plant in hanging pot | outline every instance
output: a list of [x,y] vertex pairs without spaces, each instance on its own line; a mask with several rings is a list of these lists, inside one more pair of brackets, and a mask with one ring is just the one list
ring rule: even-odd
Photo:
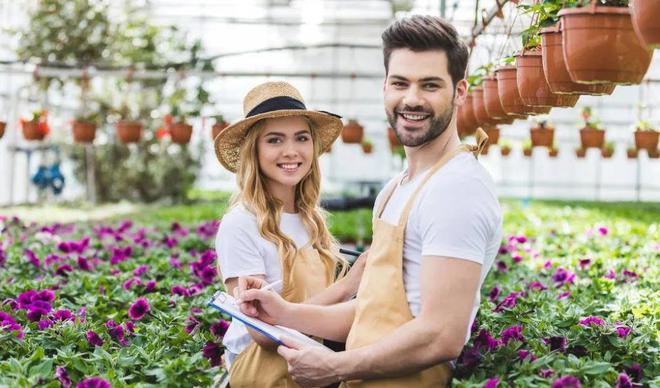
[[552,147],[548,149],[548,154],[550,158],[557,158],[558,156],[559,151],[556,145],[554,143]]
[[532,155],[533,149],[532,144],[530,139],[526,139],[523,143],[523,155],[526,157],[531,157]]
[[2,121],[0,121],[0,140],[4,135],[6,126],[6,122]]
[[628,159],[634,159],[638,157],[638,149],[635,147],[637,146],[629,146],[627,149],[627,155]]
[[373,150],[373,142],[367,139],[364,139],[361,144],[363,152],[366,154],[371,154]]
[[400,145],[395,147],[391,150],[393,155],[400,157],[401,159],[405,159],[406,155],[405,154],[405,150],[403,145]]
[[579,147],[575,149],[575,151],[577,158],[585,158],[586,156],[586,148],[582,147]]
[[517,67],[509,64],[515,61],[515,57],[510,57],[505,60],[505,65],[500,67],[495,70],[495,74],[498,82],[498,93],[505,112],[510,115],[531,115],[544,114],[549,112],[551,107],[541,106],[533,107],[525,104],[521,98],[517,83]]
[[44,109],[42,110],[38,110],[33,112],[30,120],[22,119],[21,117],[20,122],[25,140],[43,140],[46,135],[50,132],[50,129],[47,122],[47,118],[48,112]]
[[658,142],[660,133],[651,126],[650,122],[642,120],[637,123],[636,129],[634,133],[635,143],[637,150],[646,149],[649,153],[658,148]]
[[601,149],[601,156],[608,159],[612,157],[614,153],[615,147],[615,143],[611,141],[607,141]]
[[660,15],[660,1],[654,0],[630,0],[631,6],[633,27],[641,42],[645,44],[649,48],[660,48],[660,18],[657,16]]
[[219,115],[210,116],[209,119],[213,120],[213,124],[211,128],[212,139],[215,139],[221,131],[225,128],[229,126],[229,122],[227,122],[222,114],[217,114]]
[[510,142],[506,140],[502,140],[499,144],[500,150],[501,155],[504,157],[508,156],[511,152],[512,148],[512,146]]
[[343,142],[349,144],[361,144],[364,136],[364,127],[355,119],[349,119],[348,123],[344,126],[342,130],[341,137]]
[[555,130],[553,126],[545,121],[541,121],[535,126],[530,129],[530,138],[533,146],[546,147],[551,148],[553,144],[554,140],[554,134]]
[[74,119],[72,123],[72,128],[73,138],[75,143],[91,143],[94,141],[100,117],[98,112],[89,112],[87,113],[79,113]]
[[587,106],[582,109],[581,114],[584,121],[584,126],[580,130],[581,148],[602,148],[605,140],[605,130],[599,128],[597,121],[591,119],[592,117],[592,108]]
[[607,82],[619,84],[639,84],[643,78],[651,63],[652,53],[639,39],[635,33],[627,0],[580,0],[573,1],[558,13],[562,24],[562,39],[564,56],[571,79],[575,82],[589,84]]

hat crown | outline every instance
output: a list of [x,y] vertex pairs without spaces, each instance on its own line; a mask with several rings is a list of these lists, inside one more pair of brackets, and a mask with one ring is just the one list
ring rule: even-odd
[[304,103],[303,99],[299,91],[289,83],[280,81],[274,82],[265,82],[255,87],[249,91],[244,100],[243,107],[245,116],[257,106],[267,100],[277,97],[291,97]]

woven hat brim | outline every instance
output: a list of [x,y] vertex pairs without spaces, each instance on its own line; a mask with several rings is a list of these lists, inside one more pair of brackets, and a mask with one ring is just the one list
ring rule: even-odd
[[263,113],[244,119],[227,127],[220,132],[214,140],[214,145],[216,156],[220,163],[228,170],[235,173],[238,167],[240,148],[248,129],[261,119],[294,116],[305,116],[309,118],[316,129],[315,136],[319,137],[321,148],[321,153],[327,152],[333,143],[341,133],[343,126],[342,121],[337,117],[323,112],[306,110],[280,110]]

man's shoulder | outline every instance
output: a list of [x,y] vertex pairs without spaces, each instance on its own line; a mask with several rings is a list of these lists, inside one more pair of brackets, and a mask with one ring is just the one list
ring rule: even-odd
[[442,190],[447,193],[459,193],[464,192],[466,188],[484,194],[494,194],[495,190],[495,184],[490,174],[476,158],[470,153],[459,154],[432,176],[427,184],[432,191],[438,190]]

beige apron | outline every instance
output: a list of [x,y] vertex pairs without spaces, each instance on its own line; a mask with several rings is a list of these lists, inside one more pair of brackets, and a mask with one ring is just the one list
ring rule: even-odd
[[[385,192],[384,199],[374,215],[373,239],[365,269],[362,277],[357,296],[357,304],[355,317],[347,339],[346,349],[351,350],[372,344],[387,336],[405,323],[413,319],[408,303],[403,280],[403,248],[405,229],[409,214],[421,189],[433,174],[439,170],[446,162],[461,152],[471,151],[476,158],[488,139],[484,132],[479,130],[476,135],[479,146],[462,145],[442,158],[431,168],[418,187],[408,200],[401,214],[397,226],[387,223],[380,219],[383,210],[399,182],[394,182]],[[358,380],[345,382],[343,387],[353,388],[378,387],[395,387],[399,388],[414,387],[447,387],[451,379],[452,369],[449,363],[445,362],[413,374],[401,377],[372,380]]]
[[[299,386],[289,377],[287,362],[274,350],[267,350],[252,341],[245,350],[238,355],[232,364],[229,383],[232,388],[248,387],[270,388],[268,387],[286,388]],[[283,263],[283,284],[282,295],[285,300],[295,303],[300,303],[328,287],[334,279],[335,269],[334,265],[328,264],[322,260],[317,250],[308,245],[299,250],[292,263]]]

